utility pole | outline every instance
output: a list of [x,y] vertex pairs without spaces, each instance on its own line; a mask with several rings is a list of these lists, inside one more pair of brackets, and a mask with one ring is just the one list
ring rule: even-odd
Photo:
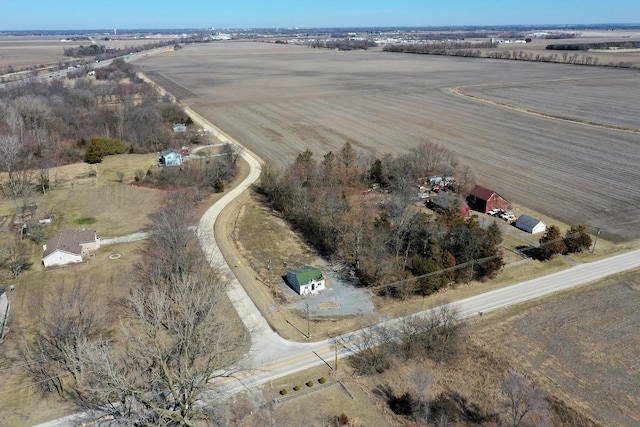
[[601,228],[597,228],[597,230],[593,246],[591,253],[594,253],[598,239],[598,237],[601,233]]
[[307,315],[307,339],[311,338],[310,337],[310,322],[309,311],[309,307],[308,303],[305,303]]
[[335,372],[339,371],[338,370],[338,344],[336,340],[335,342]]

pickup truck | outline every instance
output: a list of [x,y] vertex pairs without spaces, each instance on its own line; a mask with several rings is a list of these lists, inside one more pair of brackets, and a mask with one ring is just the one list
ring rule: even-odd
[[500,215],[500,218],[504,219],[506,221],[510,222],[515,220],[516,218],[516,216],[512,213],[514,212],[505,212]]

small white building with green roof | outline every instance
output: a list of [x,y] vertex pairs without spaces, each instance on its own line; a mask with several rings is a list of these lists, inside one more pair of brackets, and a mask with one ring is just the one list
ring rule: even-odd
[[287,271],[286,279],[290,286],[300,295],[316,294],[325,289],[325,280],[320,269],[312,266],[305,266],[303,267]]

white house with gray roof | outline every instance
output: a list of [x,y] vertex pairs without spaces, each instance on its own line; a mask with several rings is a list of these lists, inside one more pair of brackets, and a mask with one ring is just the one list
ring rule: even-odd
[[90,251],[100,248],[100,241],[95,230],[89,229],[77,232],[69,230],[64,230],[55,237],[49,240],[43,246],[44,253],[42,259],[42,263],[44,267],[77,263],[81,263],[84,257]]

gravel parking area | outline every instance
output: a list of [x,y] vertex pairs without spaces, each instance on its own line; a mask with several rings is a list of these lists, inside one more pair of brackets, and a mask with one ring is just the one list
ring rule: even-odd
[[306,304],[308,304],[311,317],[326,316],[336,316],[374,314],[376,310],[372,300],[370,290],[357,287],[347,282],[334,272],[323,271],[326,282],[326,289],[317,295],[300,296],[287,285],[283,282],[281,285],[286,295],[294,299],[293,307],[300,310],[306,310]]

